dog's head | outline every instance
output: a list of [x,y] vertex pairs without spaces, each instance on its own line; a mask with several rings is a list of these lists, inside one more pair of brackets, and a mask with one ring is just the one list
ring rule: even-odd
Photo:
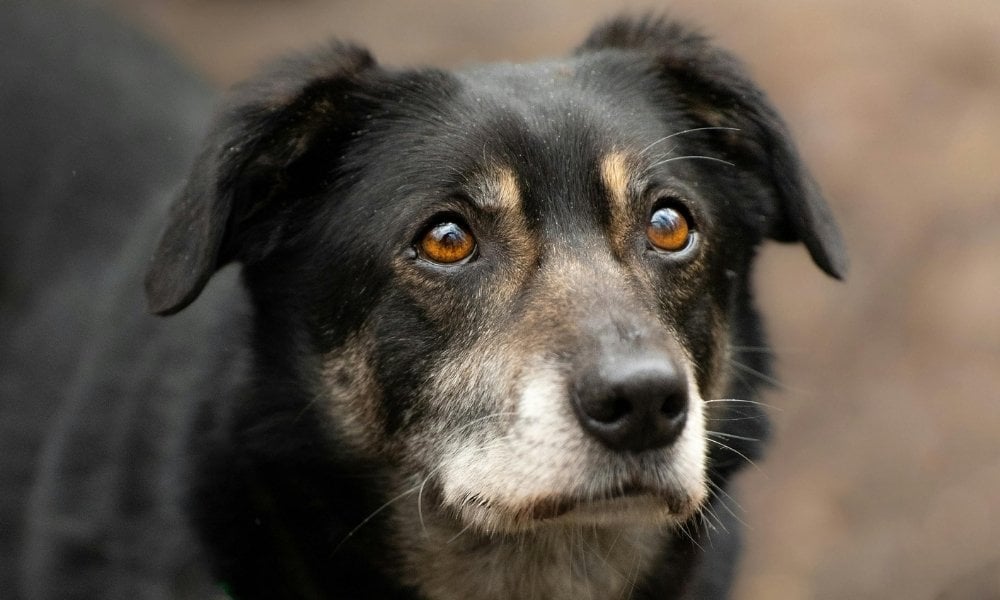
[[216,269],[232,261],[241,262],[265,339],[263,378],[295,379],[341,444],[393,466],[401,478],[432,489],[439,508],[481,531],[517,532],[544,522],[678,521],[689,516],[706,497],[709,403],[730,391],[729,357],[749,333],[748,278],[755,247],[765,238],[803,242],[820,268],[838,278],[845,271],[845,256],[835,224],[777,114],[734,59],[698,35],[664,22],[620,20],[598,29],[570,59],[527,65],[492,65],[460,72],[384,70],[358,47],[338,45],[312,57],[295,60],[234,93],[174,209],[146,283],[151,310],[171,314],[193,301]]

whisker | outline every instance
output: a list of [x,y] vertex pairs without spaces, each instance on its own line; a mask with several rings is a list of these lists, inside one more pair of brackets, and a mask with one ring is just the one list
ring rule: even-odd
[[622,598],[631,598],[633,595],[637,586],[640,572],[640,552],[637,546],[634,546],[634,551],[632,560],[633,564],[633,568],[628,571],[632,574],[625,579],[630,584],[623,588],[623,594]]
[[709,480],[707,483],[711,488],[726,498],[716,496],[719,500],[720,505],[736,520],[745,527],[748,527],[747,523],[730,508],[724,499],[727,499],[735,505],[738,510],[745,513],[745,509],[729,494],[719,485]]
[[771,410],[781,410],[781,409],[772,405],[758,401],[732,398],[722,398],[716,399],[705,400],[702,402],[706,404],[713,403],[742,403],[755,405],[770,409]]
[[[596,558],[612,571],[621,577],[630,586],[634,586],[636,583],[630,574],[619,569],[609,561],[613,548],[618,542],[621,536],[622,531],[619,531],[606,554],[602,555],[598,548],[591,544],[582,533],[579,538],[581,549]],[[594,529],[596,535],[596,525]]]
[[707,441],[714,443],[722,448],[730,451],[742,458],[759,472],[764,473],[763,471],[757,464],[744,454],[737,450],[713,438],[705,436]]
[[757,420],[767,417],[763,414],[759,414],[754,416],[734,417],[717,418],[713,417],[705,417],[705,421],[726,422],[749,420]]
[[[639,154],[639,156],[643,156],[647,150],[651,149],[654,146],[661,142],[671,138],[673,135],[663,138],[647,147],[644,151]],[[664,156],[668,156],[674,152],[679,146],[675,144],[661,154]]]
[[297,425],[301,418],[315,406],[320,400],[322,394],[317,393],[312,396],[309,401],[304,404],[302,408],[298,411],[292,422],[293,425]]
[[717,126],[708,126],[702,127],[688,129],[672,133],[653,142],[638,153],[639,156],[642,156],[651,149],[657,145],[665,141],[675,137],[694,132],[714,130],[719,130],[740,131],[740,128]]
[[705,549],[697,542],[695,538],[688,530],[685,523],[678,524],[678,529],[697,547],[704,553]]
[[717,531],[713,525],[702,512],[699,512],[691,522],[695,527],[700,526],[700,532],[704,539],[707,539],[709,548],[714,548],[714,537],[713,533],[717,533]]
[[397,501],[418,490],[420,486],[418,485],[409,489],[394,497],[375,510],[348,533],[345,536],[334,548],[331,554],[335,554],[354,534],[381,512]]
[[608,547],[606,556],[604,560],[607,563],[610,557],[621,538],[624,531],[619,530],[616,535],[612,542]]
[[764,381],[782,389],[789,389],[787,386],[775,378],[768,375],[760,371],[729,357],[727,360],[731,365],[746,373],[753,375]]
[[446,545],[450,544],[459,538],[463,534],[470,529],[474,525],[471,523],[469,523],[445,543]]
[[706,160],[721,163],[730,166],[735,167],[735,163],[714,157],[701,155],[686,155],[682,156],[673,157],[658,161],[648,166],[647,169],[651,169],[664,164],[678,160],[697,159]]
[[[706,505],[701,513],[705,518],[705,514],[712,519],[717,523],[718,527],[722,529],[726,534],[730,533],[724,522],[722,520],[711,507],[710,505]],[[718,532],[718,530],[715,526],[711,526],[713,531]]]
[[717,533],[719,531],[709,518],[707,514],[707,508],[704,508],[697,513],[697,518],[701,525],[707,539],[711,542],[712,538],[711,533]]
[[512,416],[517,414],[516,412],[508,411],[503,411],[489,414],[466,423],[452,432],[453,434],[461,432],[474,425],[480,422],[505,416]]
[[741,440],[751,442],[760,442],[761,440],[754,438],[728,433],[721,432],[709,430],[707,430],[705,435],[713,435],[718,436],[724,438]]
[[434,474],[442,466],[439,466],[433,469],[424,477],[419,485],[419,490],[417,496],[417,501],[418,519],[423,533],[426,538],[428,534],[422,512],[422,495],[426,484]]

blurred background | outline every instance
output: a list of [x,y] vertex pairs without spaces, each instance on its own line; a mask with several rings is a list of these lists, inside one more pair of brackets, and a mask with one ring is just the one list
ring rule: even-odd
[[487,60],[521,60],[567,53],[597,20],[623,10],[664,12],[697,23],[744,59],[784,114],[841,222],[852,256],[852,270],[846,284],[824,278],[801,247],[766,247],[758,275],[759,300],[769,320],[782,386],[767,396],[777,428],[769,456],[739,479],[739,511],[749,530],[735,598],[1000,598],[1000,5],[994,0],[915,2],[911,0],[675,1],[668,3],[619,3],[606,0],[527,1],[99,0],[168,44],[211,81],[223,87],[247,76],[267,58],[336,36],[363,42],[384,64],[457,66]]

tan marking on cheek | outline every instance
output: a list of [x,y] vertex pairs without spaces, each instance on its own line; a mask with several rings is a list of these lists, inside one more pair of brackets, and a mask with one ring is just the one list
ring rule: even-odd
[[[520,370],[525,359],[524,349],[511,332],[487,327],[471,344],[450,348],[444,353],[444,357],[430,373],[428,391],[445,420],[454,412],[468,411],[471,402],[478,405],[473,407],[490,413],[511,410],[516,387],[516,375]],[[493,429],[497,423],[482,423],[479,429]],[[453,423],[444,423],[449,428]],[[475,395],[469,391],[479,391]],[[475,431],[466,431],[471,435]]]
[[327,424],[343,439],[361,451],[372,453],[377,452],[385,446],[386,442],[383,438],[383,416],[381,410],[381,394],[376,378],[372,360],[374,340],[370,332],[360,331],[351,335],[343,345],[325,355],[322,360],[320,402],[328,418]]

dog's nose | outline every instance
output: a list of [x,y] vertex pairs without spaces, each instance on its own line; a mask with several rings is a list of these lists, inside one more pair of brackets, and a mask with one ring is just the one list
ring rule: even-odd
[[688,394],[686,379],[667,361],[624,364],[612,369],[598,369],[580,377],[574,391],[573,404],[576,415],[583,428],[610,449],[635,452],[664,447],[674,442],[684,428],[687,416]]

